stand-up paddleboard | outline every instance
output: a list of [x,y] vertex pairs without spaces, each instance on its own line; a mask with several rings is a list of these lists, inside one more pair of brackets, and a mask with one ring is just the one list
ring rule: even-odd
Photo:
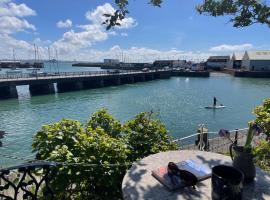
[[204,108],[209,109],[222,109],[227,107],[223,105],[217,105],[215,106],[207,106]]

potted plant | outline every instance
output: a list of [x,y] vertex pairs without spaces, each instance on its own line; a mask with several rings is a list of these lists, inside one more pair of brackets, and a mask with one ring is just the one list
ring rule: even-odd
[[244,181],[247,183],[253,181],[255,177],[256,173],[255,166],[253,160],[252,147],[253,149],[252,143],[254,136],[257,135],[261,134],[262,132],[266,135],[265,139],[269,142],[270,142],[270,98],[264,101],[263,105],[259,106],[257,106],[254,110],[254,114],[256,115],[256,119],[250,122],[249,123],[249,128],[247,134],[246,142],[245,142],[244,146],[238,146],[237,143],[237,136],[234,141],[230,138],[230,134],[229,131],[222,129],[219,131],[219,135],[222,137],[228,138],[232,143],[230,146],[230,154],[233,161],[233,166],[238,169],[242,171],[244,175]]
[[235,142],[231,144],[230,149],[230,154],[233,161],[233,166],[238,169],[242,171],[244,175],[244,180],[246,183],[251,182],[253,181],[256,175],[255,164],[254,166],[252,151],[252,142],[254,135],[257,135],[261,133],[261,128],[256,124],[250,123],[248,131],[246,141],[244,146],[238,146]]

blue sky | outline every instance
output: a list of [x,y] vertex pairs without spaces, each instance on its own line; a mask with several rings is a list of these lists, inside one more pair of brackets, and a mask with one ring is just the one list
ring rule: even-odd
[[58,51],[60,59],[67,60],[80,60],[99,61],[105,58],[119,58],[123,51],[127,61],[150,61],[154,59],[204,59],[213,54],[230,54],[234,51],[243,51],[249,49],[270,49],[270,42],[269,37],[270,29],[265,25],[256,24],[245,28],[233,28],[231,23],[228,23],[229,17],[220,17],[216,18],[207,16],[199,15],[194,8],[203,0],[190,0],[186,1],[172,0],[167,0],[163,3],[161,8],[156,8],[148,4],[148,0],[131,0],[128,8],[130,13],[122,28],[116,28],[108,32],[101,25],[103,12],[112,12],[115,7],[114,1],[92,0],[53,0],[40,1],[34,0],[0,0],[0,41],[0,59],[12,57],[12,48],[15,48],[16,57],[24,59],[32,56],[33,52],[33,42],[39,45],[40,58],[47,58],[48,46],[51,50],[53,56],[56,49]]

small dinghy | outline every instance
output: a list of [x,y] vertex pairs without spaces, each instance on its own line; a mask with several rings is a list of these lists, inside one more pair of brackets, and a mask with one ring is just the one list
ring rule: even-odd
[[204,108],[209,109],[222,109],[227,107],[223,105],[217,105],[215,106],[207,106]]

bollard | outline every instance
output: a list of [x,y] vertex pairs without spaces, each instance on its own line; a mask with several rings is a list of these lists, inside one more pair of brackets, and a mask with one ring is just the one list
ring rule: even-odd
[[237,146],[238,140],[238,129],[235,129],[235,137],[234,142]]

